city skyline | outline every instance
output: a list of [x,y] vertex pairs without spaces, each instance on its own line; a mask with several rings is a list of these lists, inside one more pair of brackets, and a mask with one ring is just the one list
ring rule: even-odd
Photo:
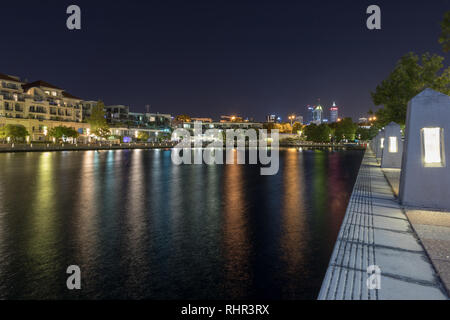
[[[0,52],[0,58],[9,63],[0,71],[33,81],[41,79],[70,89],[71,93],[89,100],[103,100],[107,104],[127,104],[134,112],[145,112],[145,105],[151,105],[153,110],[164,113],[219,117],[223,114],[240,114],[262,122],[267,114],[304,114],[305,106],[314,102],[319,97],[326,108],[335,100],[343,109],[344,115],[356,119],[367,114],[368,109],[376,109],[370,98],[370,93],[391,71],[400,57],[410,51],[443,54],[437,41],[443,13],[448,0],[427,3],[427,10],[420,10],[426,1],[414,1],[378,2],[382,12],[382,29],[373,31],[365,27],[367,0],[357,4],[327,2],[319,8],[312,3],[286,2],[279,4],[264,2],[255,7],[253,2],[238,3],[232,2],[212,6],[205,2],[154,4],[129,1],[116,4],[79,1],[83,17],[82,30],[72,31],[65,29],[66,3],[44,4],[32,3],[21,9],[20,23],[16,24],[17,18],[5,13],[20,9],[18,4],[6,3],[3,11],[2,24],[5,29],[14,23],[16,27],[4,35],[4,41],[17,48],[13,59],[7,50]],[[49,50],[50,46],[57,39],[61,50]],[[122,15],[130,16],[126,23],[121,20]],[[29,57],[39,57],[39,64]],[[40,28],[32,29],[38,21]],[[388,45],[389,51],[382,49]]]

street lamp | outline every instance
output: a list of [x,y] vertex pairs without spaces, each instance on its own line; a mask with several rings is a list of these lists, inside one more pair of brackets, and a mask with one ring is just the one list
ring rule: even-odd
[[293,125],[293,120],[295,119],[295,115],[292,115],[287,118],[290,120],[291,126]]

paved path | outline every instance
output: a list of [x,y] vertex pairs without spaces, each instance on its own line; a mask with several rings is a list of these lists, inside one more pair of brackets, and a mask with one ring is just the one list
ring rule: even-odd
[[[429,259],[397,201],[372,152],[367,150],[364,157],[330,262],[318,299],[350,299],[448,299],[445,290]],[[368,278],[367,267],[376,264],[381,270],[381,288],[369,290],[366,284]]]
[[[447,293],[450,294],[450,212],[438,211],[421,208],[407,208],[404,209],[408,219],[430,258],[434,267],[447,290]],[[395,194],[398,196],[398,188],[400,177],[400,169],[382,169],[393,189]]]

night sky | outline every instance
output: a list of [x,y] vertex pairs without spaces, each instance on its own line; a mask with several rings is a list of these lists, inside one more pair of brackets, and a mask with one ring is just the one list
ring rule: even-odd
[[[151,112],[155,112],[217,118],[221,115],[236,114],[262,121],[267,114],[279,114],[285,119],[289,113],[304,114],[306,104],[316,104],[318,97],[327,109],[334,100],[339,105],[341,114],[356,118],[366,115],[368,109],[374,108],[370,98],[370,91],[387,76],[401,56],[410,51],[420,53],[429,52],[444,55],[438,42],[440,27],[444,12],[450,9],[450,0],[415,0],[273,1],[190,1],[58,1],[2,1],[0,12],[1,41],[0,60],[0,72],[30,80],[44,80],[63,88],[72,94],[87,100],[101,99],[107,104],[127,104],[132,111],[143,112],[146,104],[151,104]],[[82,13],[82,31],[71,31],[66,28],[66,7],[71,4],[80,5]],[[382,30],[371,31],[366,28],[366,7],[374,3],[381,7]]]

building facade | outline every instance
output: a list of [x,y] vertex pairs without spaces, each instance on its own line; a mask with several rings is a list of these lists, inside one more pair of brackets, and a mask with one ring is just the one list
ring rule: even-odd
[[322,123],[323,107],[319,104],[314,108],[313,115],[313,119],[312,123],[318,124],[317,125]]
[[27,83],[19,79],[21,78],[0,73],[0,125],[15,124],[24,126],[30,134],[30,141],[41,140],[45,140],[49,129],[59,126],[65,126],[70,127],[76,130],[81,134],[85,134],[86,130],[89,126],[82,122],[85,117],[84,113],[85,109],[90,108],[89,104],[84,104],[83,100],[50,83],[41,80]]
[[333,104],[331,108],[330,109],[330,121],[331,123],[336,122],[337,122],[339,116],[338,115],[338,108],[335,103],[334,101]]
[[306,124],[308,124],[312,123],[313,119],[313,117],[314,107],[310,105],[307,105],[306,108]]

